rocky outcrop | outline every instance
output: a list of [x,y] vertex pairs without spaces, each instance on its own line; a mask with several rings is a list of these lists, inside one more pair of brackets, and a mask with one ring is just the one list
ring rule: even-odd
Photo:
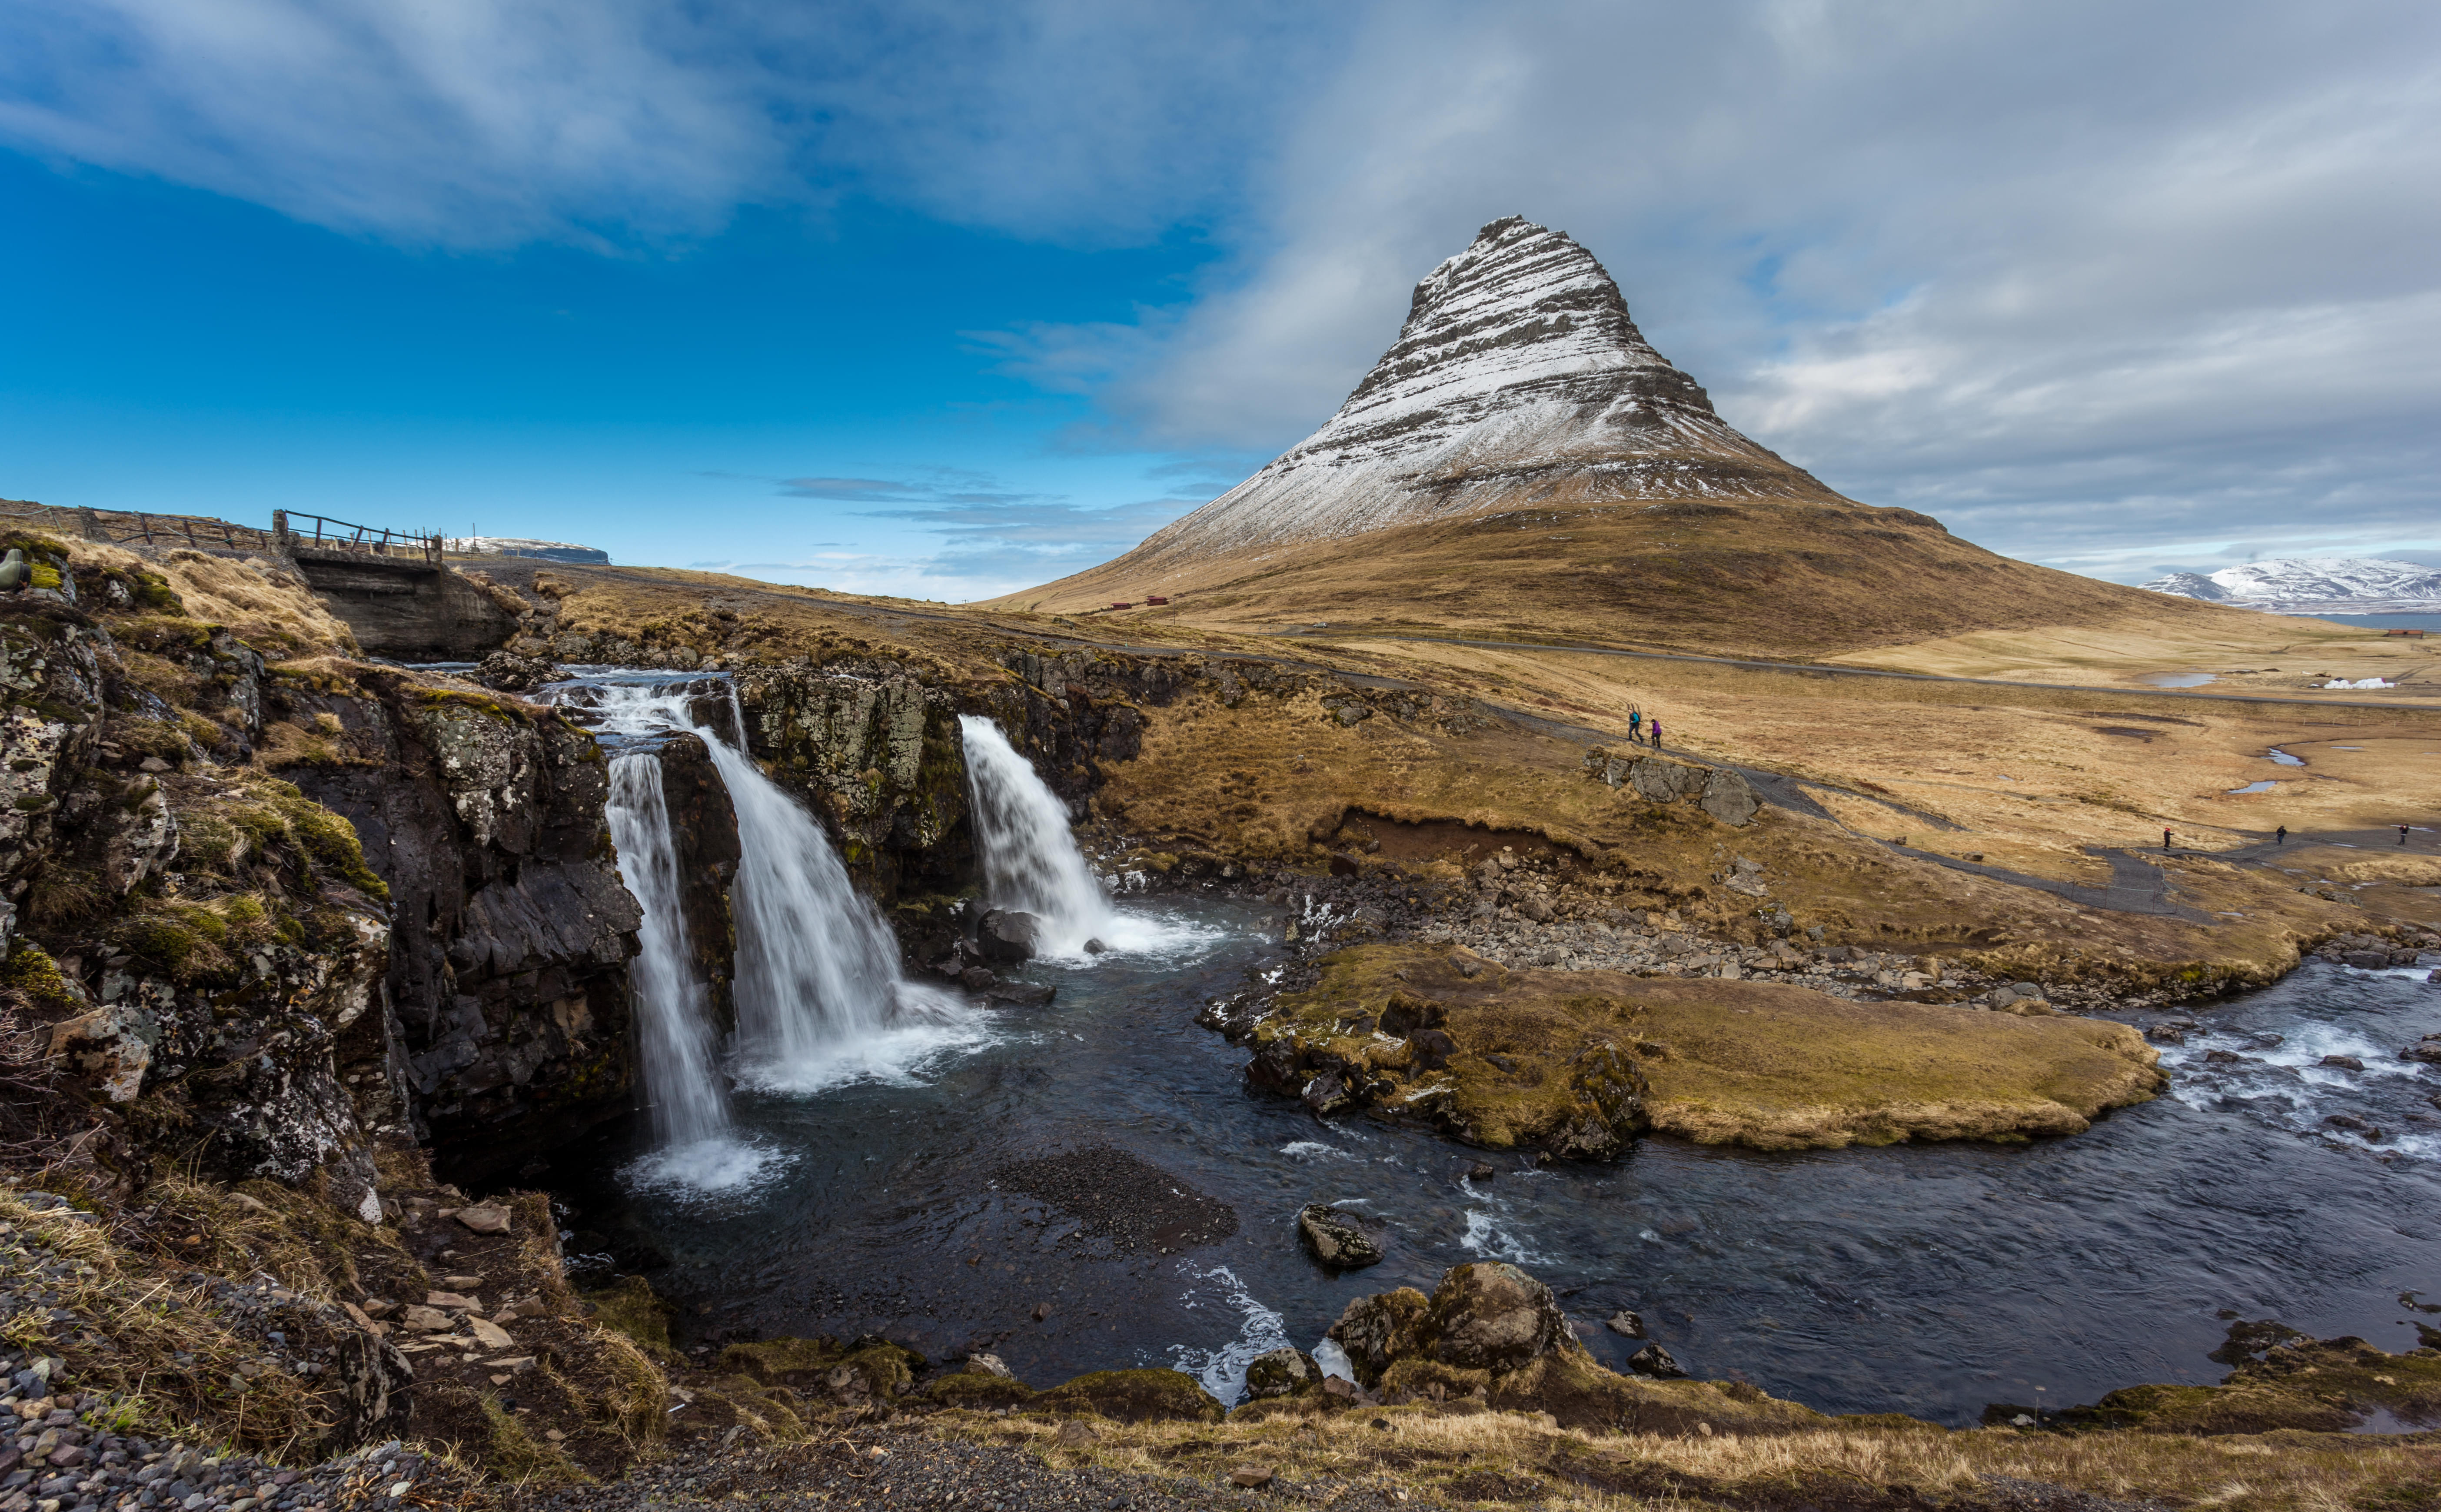
[[[120,621],[126,642],[76,604],[74,568],[51,553],[59,591],[19,594],[0,607],[0,944],[7,957],[0,988],[38,1026],[70,1108],[99,1135],[67,1146],[101,1191],[139,1185],[163,1133],[207,1175],[305,1185],[349,1212],[372,1212],[371,1130],[360,1120],[335,1064],[340,1042],[383,1022],[381,987],[390,933],[384,892],[349,828],[287,784],[211,759],[241,748],[259,725],[262,660],[224,633],[164,614]],[[150,581],[96,573],[96,601],[175,611]]]
[[330,729],[326,747],[280,768],[307,795],[346,819],[365,840],[369,867],[389,887],[401,927],[389,956],[388,1034],[362,1034],[347,1047],[347,1071],[371,1125],[396,1127],[431,1143],[438,1165],[472,1179],[513,1168],[627,1106],[632,1074],[627,969],[642,914],[619,880],[604,819],[607,766],[592,737],[550,709],[367,671],[343,683],[277,679],[271,696],[283,722]]
[[1614,788],[1627,789],[1648,801],[1668,804],[1691,800],[1715,819],[1732,827],[1744,827],[1762,807],[1761,798],[1743,775],[1728,767],[1709,767],[1673,758],[1596,746],[1587,749],[1582,762],[1588,776]]
[[736,931],[730,892],[742,856],[734,806],[701,737],[680,731],[663,738],[655,751],[662,766],[662,790],[677,856],[688,941],[695,954],[696,978],[706,984],[708,1004],[724,1035],[733,1027]]
[[1775,1399],[1745,1382],[1658,1381],[1622,1376],[1601,1367],[1574,1338],[1555,1296],[1543,1283],[1509,1263],[1481,1261],[1448,1269],[1430,1297],[1408,1287],[1352,1300],[1329,1330],[1372,1399],[1387,1404],[1473,1397],[1498,1411],[1550,1413],[1560,1427],[1682,1434],[1699,1431],[1771,1432],[1821,1425],[1829,1420],[1797,1404]]
[[803,661],[781,668],[750,668],[736,676],[748,747],[778,781],[802,792],[823,820],[850,867],[868,873],[885,897],[903,891],[952,891],[967,859],[961,824],[966,806],[963,759],[951,696],[894,664],[837,664],[822,667]]

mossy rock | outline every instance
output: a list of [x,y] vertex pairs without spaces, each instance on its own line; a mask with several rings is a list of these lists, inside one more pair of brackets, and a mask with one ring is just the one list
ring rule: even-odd
[[728,1345],[719,1356],[720,1367],[770,1386],[829,1390],[837,1372],[845,1369],[872,1396],[894,1397],[904,1394],[913,1384],[913,1371],[926,1363],[921,1354],[881,1340],[844,1344],[824,1336],[810,1340],[793,1338]]
[[1698,1424],[1709,1425],[1711,1431],[1753,1435],[1788,1432],[1825,1427],[1831,1419],[1799,1404],[1773,1398],[1744,1382],[1658,1381],[1619,1375],[1603,1368],[1572,1341],[1526,1367],[1499,1377],[1490,1392],[1490,1406],[1498,1411],[1550,1412],[1563,1428],[1683,1436],[1702,1431]]
[[1022,1406],[1037,1399],[1038,1394],[1019,1379],[967,1370],[938,1378],[927,1388],[924,1395],[944,1407],[975,1410]]
[[614,1287],[582,1294],[582,1300],[591,1305],[595,1323],[629,1340],[655,1360],[667,1360],[675,1357],[668,1330],[672,1311],[641,1275],[622,1276]]
[[1492,1377],[1488,1370],[1464,1368],[1423,1358],[1411,1358],[1395,1360],[1380,1377],[1375,1391],[1386,1400],[1401,1395],[1437,1400],[1454,1400],[1471,1397],[1480,1389],[1488,1395]]
[[1092,1413],[1123,1422],[1182,1421],[1220,1422],[1227,1416],[1224,1407],[1193,1377],[1177,1371],[1150,1368],[1096,1372],[1079,1376],[1035,1397],[1031,1405],[1035,1410],[1064,1413]]
[[69,990],[53,959],[44,949],[20,936],[4,962],[0,963],[0,990],[19,992],[38,1007],[52,1013],[72,1013],[82,1005]]
[[2322,1432],[2352,1432],[2380,1412],[2420,1428],[2441,1426],[2441,1352],[2425,1347],[2393,1356],[2355,1337],[2325,1341],[2297,1340],[2271,1348],[2259,1359],[2243,1362],[2217,1386],[2150,1384],[2116,1390],[2091,1405],[2038,1413],[2001,1407],[1986,1412],[1986,1423],[2008,1423],[2016,1415],[2034,1415],[2044,1429],[2075,1431],[2127,1430],[2203,1435],[2270,1432],[2285,1430]]

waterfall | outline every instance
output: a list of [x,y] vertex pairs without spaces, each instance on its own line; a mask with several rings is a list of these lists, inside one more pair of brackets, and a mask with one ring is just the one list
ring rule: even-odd
[[973,821],[990,906],[1031,912],[1042,920],[1041,945],[1045,955],[1080,956],[1089,938],[1116,947],[1135,933],[1119,916],[1073,839],[1067,808],[989,719],[966,714],[960,717]]
[[642,908],[641,948],[630,968],[642,1056],[641,1067],[657,1146],[673,1161],[696,1164],[717,1155],[732,1131],[726,1085],[717,1067],[707,994],[695,976],[682,908],[678,856],[666,808],[660,760],[650,753],[630,753],[611,761],[608,819],[622,879]]
[[859,1079],[898,1079],[914,1060],[975,1037],[973,1011],[949,995],[904,980],[896,940],[874,904],[856,889],[815,819],[743,753],[708,730],[701,730],[736,811],[743,856],[732,901],[737,923],[737,1064],[740,1079],[770,1089],[804,1091]]
[[[584,711],[588,721],[612,742],[682,729],[704,740],[736,813],[742,859],[730,896],[738,934],[734,991],[737,1023],[728,1068],[741,1085],[769,1091],[805,1093],[859,1080],[908,1080],[922,1062],[984,1039],[984,1017],[955,997],[905,980],[895,937],[873,902],[857,891],[817,820],[732,740],[746,728],[732,689],[698,679],[678,684],[599,683],[565,691],[560,701]],[[629,883],[649,916],[666,916],[680,932],[673,863],[666,905]],[[732,720],[727,730],[708,709],[707,692],[724,693]],[[658,789],[657,758],[618,757],[613,773],[630,760],[649,765]],[[702,991],[689,977],[697,1024],[703,1024]],[[625,873],[627,839],[614,832]]]

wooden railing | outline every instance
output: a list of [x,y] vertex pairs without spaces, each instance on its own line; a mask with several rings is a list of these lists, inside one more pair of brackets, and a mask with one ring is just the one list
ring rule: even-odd
[[443,538],[437,532],[402,532],[314,515],[274,511],[274,531],[280,552],[294,557],[298,550],[380,557],[399,561],[417,561],[437,568],[441,564]]
[[437,532],[407,532],[359,525],[324,516],[275,511],[269,531],[211,517],[56,507],[27,501],[0,500],[0,521],[22,523],[77,538],[123,545],[250,552],[295,557],[299,550],[318,555],[353,556],[438,568],[443,561],[443,537]]
[[96,521],[102,538],[117,545],[140,543],[149,546],[186,546],[197,549],[222,549],[270,552],[277,549],[272,533],[209,517],[157,515],[140,512],[101,515],[97,511]]

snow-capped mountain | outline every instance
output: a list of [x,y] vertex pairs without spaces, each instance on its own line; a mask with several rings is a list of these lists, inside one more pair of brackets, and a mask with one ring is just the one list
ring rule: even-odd
[[2295,558],[2268,560],[2223,568],[2207,575],[2179,572],[2142,585],[2144,588],[2161,593],[2288,614],[2345,613],[2360,614],[2441,612],[2441,571],[2414,563],[2381,559]]
[[1323,427],[1239,486],[1151,537],[1133,554],[1140,567],[1163,558],[1217,556],[1276,542],[1326,539],[1467,513],[1529,496],[1577,501],[1767,495],[1835,500],[1820,483],[1721,422],[1701,387],[1644,342],[1617,285],[1594,257],[1566,235],[1511,216],[1484,226],[1468,249],[1441,263],[1418,284],[1400,336]]

